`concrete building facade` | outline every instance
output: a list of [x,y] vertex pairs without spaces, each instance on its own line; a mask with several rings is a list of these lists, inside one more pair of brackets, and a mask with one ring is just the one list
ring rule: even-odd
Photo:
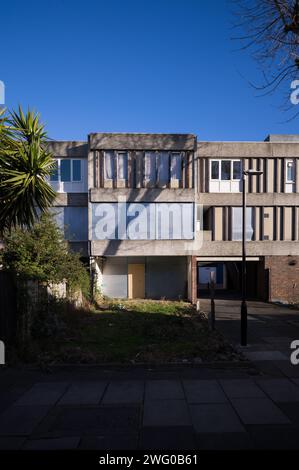
[[242,170],[251,168],[264,171],[262,175],[249,177],[247,204],[247,248],[248,294],[253,298],[289,302],[299,302],[299,136],[270,135],[264,142],[200,142],[193,134],[122,134],[96,133],[89,134],[87,142],[50,142],[49,147],[58,163],[50,181],[58,193],[53,211],[73,249],[81,250],[82,256],[89,259],[97,286],[105,296],[121,298],[187,298],[193,301],[207,294],[210,272],[215,271],[218,295],[238,295],[240,290],[242,219]]

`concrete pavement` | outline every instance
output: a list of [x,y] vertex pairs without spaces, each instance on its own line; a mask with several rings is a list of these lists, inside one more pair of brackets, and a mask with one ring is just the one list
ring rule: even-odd
[[254,373],[254,369],[240,368],[210,369],[199,367],[148,369],[107,370],[95,367],[77,368],[57,368],[50,375],[34,370],[2,370],[0,376],[1,380],[0,449],[141,449],[156,450],[284,448],[299,449],[299,380],[285,377],[277,379]]
[[[295,366],[291,364],[290,357],[293,350],[290,347],[292,341],[299,340],[299,309],[291,309],[286,306],[254,301],[248,301],[248,346],[245,348],[240,348],[240,300],[228,300],[216,299],[215,303],[216,315],[216,328],[223,333],[226,338],[238,349],[243,353],[245,357],[249,360],[263,373],[278,377],[295,377],[299,378],[299,366]],[[208,313],[210,307],[210,302],[207,298],[201,301],[201,309]]]

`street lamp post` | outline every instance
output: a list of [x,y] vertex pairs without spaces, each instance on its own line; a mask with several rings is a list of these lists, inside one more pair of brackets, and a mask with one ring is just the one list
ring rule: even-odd
[[246,180],[247,175],[260,175],[264,172],[257,170],[250,169],[243,171],[242,186],[242,290],[241,313],[241,346],[247,346],[247,307],[246,296],[247,298],[246,285],[247,282],[246,277],[246,215]]

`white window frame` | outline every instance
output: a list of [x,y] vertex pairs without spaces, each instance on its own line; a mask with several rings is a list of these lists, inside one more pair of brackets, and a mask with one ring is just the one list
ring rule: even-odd
[[[287,159],[285,163],[285,182],[289,184],[293,183],[294,185],[295,181],[295,177],[296,179],[295,172],[295,160],[293,159]],[[293,179],[291,180],[288,179],[288,165],[291,164],[292,166],[293,175]]]
[[[57,169],[58,179],[56,180],[51,180],[51,176],[50,178],[50,182],[53,183],[61,183],[65,184],[72,183],[82,183],[83,179],[82,170],[82,160],[78,158],[58,158],[54,160],[57,161]],[[70,181],[62,181],[61,176],[61,162],[65,160],[70,162]],[[73,180],[73,161],[79,161],[80,163],[80,180]]]
[[[241,181],[242,177],[242,160],[237,158],[231,159],[230,158],[224,159],[218,159],[212,158],[214,159],[210,159],[209,172],[209,180],[213,182],[230,181]],[[221,176],[221,167],[222,161],[230,161],[230,168],[231,178],[227,180],[222,179]],[[233,162],[240,162],[241,164],[241,171],[240,178],[234,178],[233,175]],[[212,162],[218,162],[218,178],[212,178]]]

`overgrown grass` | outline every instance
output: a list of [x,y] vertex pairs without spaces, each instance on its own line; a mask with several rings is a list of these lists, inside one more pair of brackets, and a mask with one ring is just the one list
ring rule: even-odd
[[60,310],[60,316],[64,327],[56,337],[35,340],[33,345],[35,357],[40,361],[50,363],[162,363],[192,360],[199,361],[235,360],[239,358],[225,339],[219,333],[209,331],[207,320],[188,303],[182,302],[139,300],[141,301],[114,300],[101,302],[97,307],[78,310],[69,307]]

